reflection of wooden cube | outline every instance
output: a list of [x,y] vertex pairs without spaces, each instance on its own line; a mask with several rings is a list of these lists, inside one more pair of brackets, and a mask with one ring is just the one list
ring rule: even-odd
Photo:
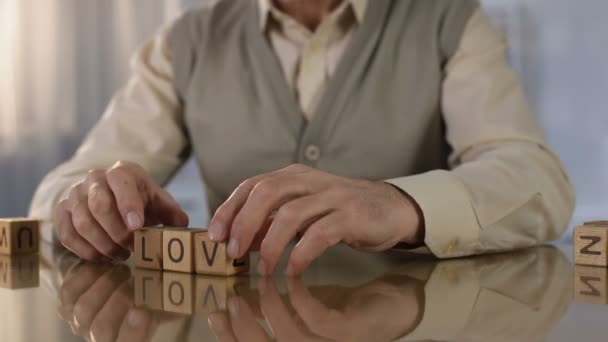
[[595,304],[608,304],[608,283],[607,279],[608,273],[608,269],[603,267],[575,265],[574,274],[574,297],[575,301],[579,302]]
[[198,232],[194,235],[195,257],[195,267],[196,273],[202,274],[229,275],[245,272],[249,270],[249,254],[239,259],[231,259],[227,253],[227,244],[224,242],[219,243],[211,240],[207,231]]
[[191,273],[194,273],[195,268],[194,257],[194,233],[202,231],[199,229],[183,229],[165,228],[163,231],[163,269],[168,270]]
[[8,256],[0,255],[0,288],[18,289],[25,288],[39,287],[39,255],[20,255]]
[[143,229],[136,231],[134,235],[134,263],[136,267],[143,268],[158,269],[158,270],[162,269],[163,263],[163,250],[162,229],[158,228],[143,228]]
[[9,219],[0,219],[0,254],[20,254],[37,253],[39,246],[39,221],[22,218],[13,218]]
[[207,276],[199,275],[196,276],[195,305],[194,309],[196,313],[205,315],[213,312],[226,310],[228,299],[239,294],[239,288],[243,286],[248,287],[248,278],[246,278],[235,276],[229,277]]
[[187,314],[192,314],[194,311],[194,283],[195,275],[187,273],[163,272],[163,307],[165,311]]
[[583,265],[608,266],[608,222],[588,222],[584,226],[576,227],[574,231],[574,253],[575,263]]
[[135,290],[135,305],[139,307],[144,307],[156,310],[163,310],[163,275],[161,271],[157,270],[136,269],[134,274]]

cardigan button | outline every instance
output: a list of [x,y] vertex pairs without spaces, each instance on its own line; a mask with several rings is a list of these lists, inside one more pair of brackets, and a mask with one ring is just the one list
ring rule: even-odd
[[305,158],[309,161],[315,161],[319,160],[321,155],[321,151],[319,147],[315,145],[310,145],[306,147],[305,152]]

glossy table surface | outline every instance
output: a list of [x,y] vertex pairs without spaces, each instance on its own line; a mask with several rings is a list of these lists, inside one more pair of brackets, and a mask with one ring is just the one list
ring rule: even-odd
[[[287,279],[278,272],[273,278],[262,278],[254,274],[229,278],[189,275],[136,269],[131,265],[100,265],[83,263],[64,250],[43,244],[41,255],[15,258],[0,257],[0,333],[0,341],[158,341],[392,341],[604,341],[608,340],[608,305],[586,303],[575,299],[571,245],[546,246],[504,254],[440,261],[429,257],[400,252],[369,254],[354,251],[345,246],[335,247],[318,260],[301,278]],[[597,285],[599,296],[605,295],[606,284]],[[253,253],[252,271],[258,257]]]

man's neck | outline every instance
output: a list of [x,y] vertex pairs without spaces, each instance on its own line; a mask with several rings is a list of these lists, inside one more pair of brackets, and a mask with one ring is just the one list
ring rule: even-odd
[[345,0],[273,0],[277,7],[303,25],[312,31],[316,30],[324,18],[327,16]]

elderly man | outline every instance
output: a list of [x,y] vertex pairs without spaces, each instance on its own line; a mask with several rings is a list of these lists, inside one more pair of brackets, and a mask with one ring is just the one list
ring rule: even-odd
[[299,240],[290,255],[286,275],[298,275],[330,246],[341,242],[366,251],[424,247],[438,257],[447,258],[525,247],[558,238],[568,224],[574,205],[573,190],[557,156],[550,151],[524,97],[520,83],[505,61],[505,44],[475,0],[220,0],[183,16],[143,46],[133,59],[133,74],[127,86],[116,95],[104,115],[72,159],[55,169],[40,185],[32,205],[31,216],[55,219],[57,239],[82,258],[96,260],[127,259],[133,231],[150,224],[188,226],[188,217],[162,186],[187,157],[194,153],[204,179],[213,216],[209,228],[211,239],[228,242],[228,254],[235,258],[260,248],[259,274],[273,274],[279,258],[292,239]]

